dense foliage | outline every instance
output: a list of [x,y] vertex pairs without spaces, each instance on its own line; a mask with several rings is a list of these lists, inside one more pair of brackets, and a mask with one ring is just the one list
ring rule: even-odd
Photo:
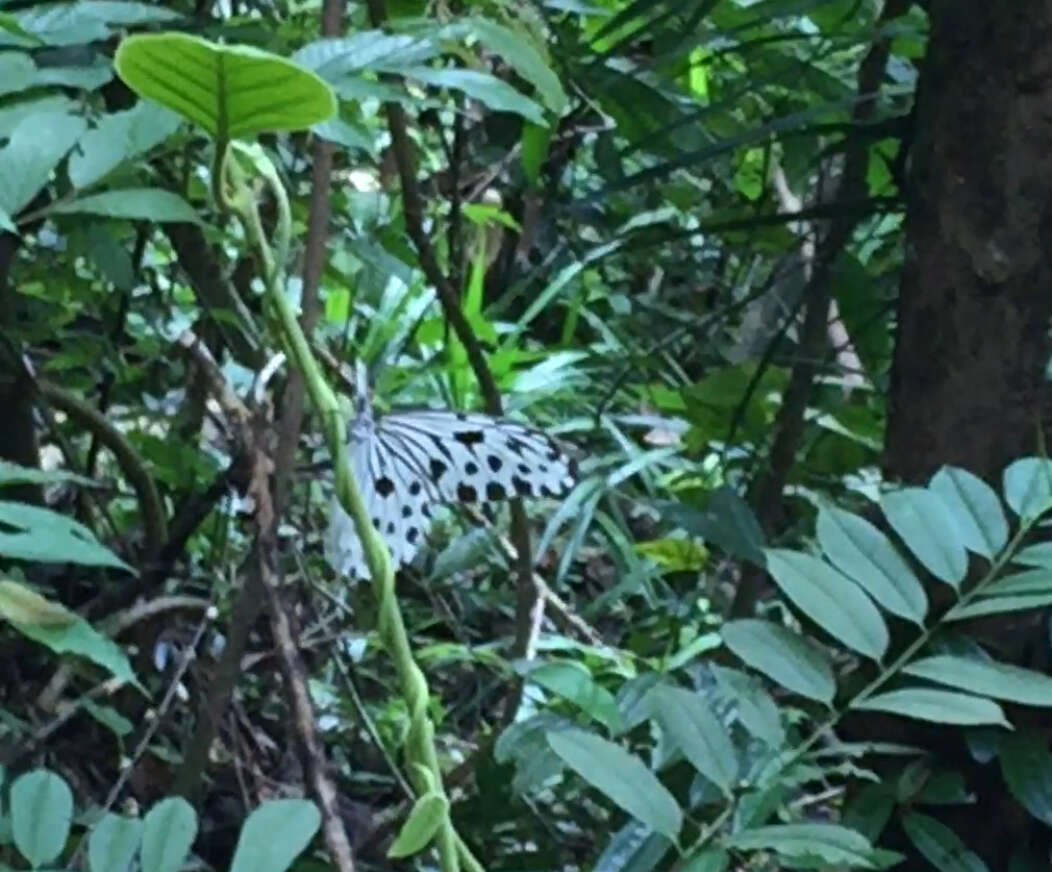
[[[0,609],[5,668],[0,679],[0,860],[6,867],[176,870],[195,860],[218,869],[408,868],[719,872],[734,868],[998,870],[974,842],[977,798],[1006,795],[1019,828],[997,835],[1016,870],[1049,868],[1052,762],[1039,713],[1052,705],[1046,608],[1052,604],[1052,555],[1041,533],[1052,502],[1052,468],[1040,446],[973,471],[919,439],[924,480],[895,481],[884,429],[923,372],[894,367],[907,221],[925,221],[910,192],[911,150],[925,133],[916,108],[918,70],[928,51],[929,12],[897,0],[550,0],[546,2],[170,3],[0,3],[0,441]],[[354,362],[368,364],[378,409],[414,405],[502,414],[543,429],[577,458],[578,480],[565,498],[449,506],[410,565],[393,568],[362,504],[345,443]],[[336,498],[363,539],[372,583],[349,584],[326,563],[324,541]]]

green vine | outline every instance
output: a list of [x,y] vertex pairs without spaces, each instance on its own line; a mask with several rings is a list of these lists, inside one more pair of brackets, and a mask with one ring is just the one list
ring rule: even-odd
[[[265,299],[269,317],[293,365],[302,373],[310,399],[323,424],[324,436],[334,463],[337,499],[350,516],[363,547],[378,605],[378,628],[383,641],[393,659],[411,718],[406,749],[409,776],[418,795],[417,802],[442,809],[434,834],[443,872],[458,872],[461,860],[470,872],[482,872],[482,867],[453,828],[434,741],[434,725],[428,713],[430,696],[426,678],[415,662],[395,590],[393,564],[386,544],[373,527],[347,457],[345,423],[336,394],[328,384],[284,292],[284,258],[291,234],[291,220],[287,194],[272,164],[259,147],[231,143],[222,162],[224,173],[221,187],[224,206],[237,215],[262,266],[266,288]],[[276,238],[279,257],[275,257],[270,244],[265,237],[252,184],[242,165],[247,164],[266,182],[278,204]]]

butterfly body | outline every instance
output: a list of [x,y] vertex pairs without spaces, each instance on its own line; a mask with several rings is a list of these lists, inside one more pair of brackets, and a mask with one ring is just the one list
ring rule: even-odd
[[[517,497],[562,497],[574,485],[574,464],[547,434],[519,422],[480,414],[428,409],[398,411],[376,418],[367,400],[359,400],[357,414],[349,429],[349,450],[352,469],[375,528],[386,540],[396,567],[412,559],[430,527],[432,509],[437,504],[490,502]],[[358,578],[368,577],[363,550],[351,519],[334,498],[326,547],[328,560],[339,573]]]

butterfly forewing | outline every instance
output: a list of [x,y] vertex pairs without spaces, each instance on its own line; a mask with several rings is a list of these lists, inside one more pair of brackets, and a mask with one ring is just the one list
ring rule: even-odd
[[[350,449],[353,467],[372,521],[387,542],[396,565],[412,560],[430,524],[431,508],[435,503],[496,501],[512,497],[560,497],[574,485],[574,464],[548,435],[518,422],[477,414],[430,410],[394,413],[379,419],[373,427],[371,419],[359,419],[353,428]],[[330,562],[339,571],[359,578],[367,575],[362,549],[350,519],[334,501],[327,548]]]

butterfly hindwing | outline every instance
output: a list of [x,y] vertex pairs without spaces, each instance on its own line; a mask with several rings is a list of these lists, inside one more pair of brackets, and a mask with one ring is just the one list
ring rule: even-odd
[[[392,413],[373,423],[371,416],[359,418],[352,427],[351,463],[373,524],[387,542],[396,566],[412,560],[430,526],[432,508],[436,503],[497,501],[513,497],[556,497],[564,495],[574,484],[574,464],[548,435],[520,423],[479,414],[427,410]],[[327,550],[330,562],[338,571],[353,577],[367,577],[364,554],[351,520],[334,499]]]

